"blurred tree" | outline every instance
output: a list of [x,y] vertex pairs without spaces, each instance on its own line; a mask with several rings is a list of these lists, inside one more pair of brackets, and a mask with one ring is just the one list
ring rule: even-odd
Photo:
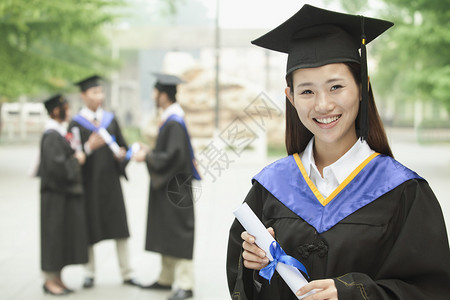
[[394,21],[395,25],[389,34],[389,40],[380,49],[380,66],[376,77],[378,82],[383,88],[379,90],[382,94],[383,90],[386,96],[393,96],[397,99],[403,100],[407,99],[414,100],[419,99],[424,101],[437,100],[444,104],[450,113],[450,57],[449,53],[450,41],[450,0],[390,0],[386,2],[385,17]]
[[20,95],[31,95],[44,91],[51,91],[58,90],[67,85],[70,81],[99,72],[104,72],[114,66],[110,50],[107,46],[107,40],[102,30],[102,26],[111,22],[116,16],[110,8],[122,5],[122,0],[66,0],[62,1],[46,0],[1,0],[0,5],[0,65],[2,70],[0,74],[0,102],[7,100],[15,100]]
[[[350,14],[357,14],[368,9],[369,7],[369,1],[367,0],[340,0],[339,3],[342,9],[342,11],[344,11]],[[324,4],[328,6],[335,4],[336,0],[323,0]]]
[[[393,21],[395,26],[379,38],[370,49],[370,57],[378,59],[378,67],[376,72],[370,72],[376,84],[377,94],[381,94],[383,99],[390,101],[420,100],[425,101],[431,101],[436,100],[440,102],[450,111],[450,56],[448,51],[450,44],[450,0],[382,0],[376,3],[365,0],[339,0],[340,5],[344,11],[355,14],[361,14],[375,16]],[[323,0],[326,5],[334,4],[333,0]]]

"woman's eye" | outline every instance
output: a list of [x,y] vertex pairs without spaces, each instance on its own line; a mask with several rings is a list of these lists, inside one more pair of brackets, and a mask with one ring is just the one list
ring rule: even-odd
[[333,91],[336,90],[343,87],[341,86],[343,85],[335,85],[331,87],[332,92]]
[[310,90],[305,90],[300,93],[301,94],[303,95],[304,94],[310,94],[314,93]]

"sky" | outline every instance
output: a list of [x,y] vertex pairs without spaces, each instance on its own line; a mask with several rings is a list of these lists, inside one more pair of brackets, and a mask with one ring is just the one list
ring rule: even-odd
[[[303,0],[176,0],[177,10],[177,15],[171,15],[167,0],[126,0],[130,6],[127,8],[121,8],[120,12],[124,17],[118,27],[122,27],[127,28],[136,26],[161,25],[214,26],[215,22],[216,10],[217,4],[219,4],[219,21],[221,28],[237,28],[241,29],[250,28],[273,28],[280,24],[293,15],[306,3],[326,9],[344,12],[345,10],[340,7],[340,1],[336,0],[311,0],[307,1]],[[380,9],[382,1],[378,0],[372,0],[367,3],[366,12],[361,12],[367,16],[376,17],[376,11]],[[348,13],[356,13],[353,11],[348,11]]]
[[[208,9],[208,17],[215,18],[216,4],[219,1],[220,13],[219,12],[220,27],[225,28],[271,28],[277,26],[297,12],[304,4],[308,3],[320,7],[324,7],[321,0],[309,1],[291,0],[200,0]],[[328,10],[334,6],[327,6]]]

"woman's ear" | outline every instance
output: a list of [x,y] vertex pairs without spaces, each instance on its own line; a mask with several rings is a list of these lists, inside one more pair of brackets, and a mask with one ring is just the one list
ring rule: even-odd
[[286,87],[285,90],[285,94],[287,98],[294,107],[296,106],[294,104],[293,93],[291,93],[291,89],[290,87]]

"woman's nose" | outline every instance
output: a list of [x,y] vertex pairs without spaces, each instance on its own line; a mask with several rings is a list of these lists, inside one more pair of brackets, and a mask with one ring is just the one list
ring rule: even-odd
[[315,111],[321,113],[326,113],[332,111],[334,108],[334,103],[331,97],[325,93],[320,93],[316,96],[315,107]]

